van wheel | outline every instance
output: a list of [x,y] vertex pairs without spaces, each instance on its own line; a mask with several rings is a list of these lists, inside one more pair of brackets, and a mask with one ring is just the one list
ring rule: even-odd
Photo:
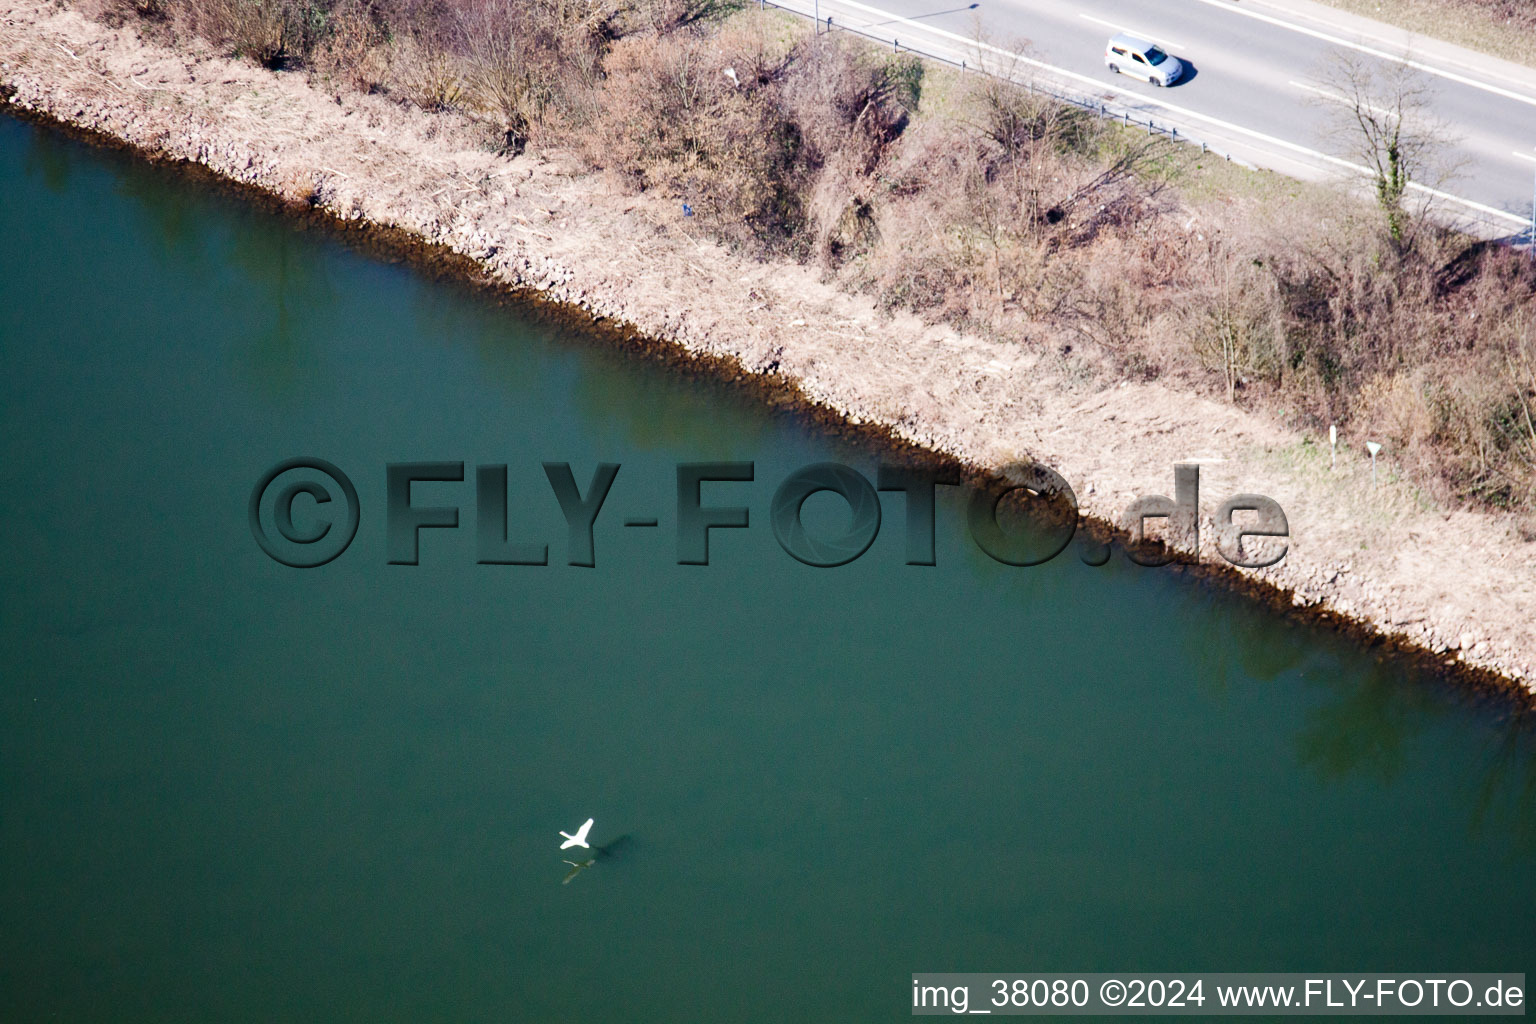
[[1163,79],[1154,78],[1152,81],[1155,86],[1160,88],[1165,87],[1166,83]]
[[1117,75],[1121,73],[1119,66],[1116,64],[1111,63],[1109,66],[1110,70]]

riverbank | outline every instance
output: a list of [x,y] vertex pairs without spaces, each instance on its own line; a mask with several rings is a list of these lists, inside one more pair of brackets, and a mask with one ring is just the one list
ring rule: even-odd
[[493,286],[529,291],[582,312],[600,325],[661,342],[798,392],[804,399],[849,421],[985,471],[1026,456],[1054,467],[1073,485],[1085,514],[1111,524],[1138,494],[1171,493],[1174,462],[1202,459],[1203,564],[1218,565],[1209,516],[1223,497],[1244,491],[1271,495],[1287,512],[1293,539],[1281,565],[1239,574],[1255,590],[1285,594],[1290,606],[1417,649],[1444,668],[1532,698],[1536,646],[1536,542],[1524,540],[1509,516],[1437,508],[1390,474],[1375,487],[1358,439],[1347,439],[1334,470],[1325,445],[1257,415],[1156,382],[1094,383],[1059,355],[1055,345],[1010,345],[881,311],[869,298],[843,292],[810,267],[743,257],[708,239],[672,201],[631,194],[553,153],[505,157],[483,148],[483,132],[452,113],[429,113],[376,96],[324,88],[297,74],[273,72],[202,49],[172,50],[33,0],[0,0],[0,89],[14,107],[132,147],[150,158],[189,163],[347,225],[376,227],[465,259]]

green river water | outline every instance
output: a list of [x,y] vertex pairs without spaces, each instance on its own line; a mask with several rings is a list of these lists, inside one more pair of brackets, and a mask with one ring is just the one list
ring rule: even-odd
[[[1504,710],[1376,660],[1330,632],[1286,623],[1167,571],[1062,558],[1014,569],[980,555],[965,532],[961,497],[940,491],[936,567],[904,565],[902,496],[886,493],[884,527],[865,556],[840,568],[812,569],[783,553],[768,523],[774,487],[800,466],[842,460],[873,479],[878,459],[736,394],[542,326],[482,297],[365,255],[167,171],[0,118],[0,565],[0,1021],[877,1021],[907,1017],[912,971],[1533,971],[1536,967],[1536,740]],[[318,570],[280,566],[254,543],[246,503],[265,470],[298,454],[329,459],[356,481],[362,522],[350,549]],[[459,506],[460,529],[422,531],[420,565],[389,565],[383,516],[387,463],[462,460],[466,481],[416,484],[414,504]],[[753,482],[705,484],[705,504],[749,506],[751,527],[710,533],[710,566],[676,564],[676,464],[753,460]],[[513,535],[549,543],[549,566],[476,564],[474,466],[507,463]],[[622,465],[595,529],[596,568],[575,568],[543,461],[569,462],[583,491],[599,461]],[[619,843],[567,886],[558,835],[592,816],[594,843]],[[822,493],[806,504],[810,524],[838,524],[838,500]],[[1148,491],[1171,488],[1171,467],[1150,467]]]

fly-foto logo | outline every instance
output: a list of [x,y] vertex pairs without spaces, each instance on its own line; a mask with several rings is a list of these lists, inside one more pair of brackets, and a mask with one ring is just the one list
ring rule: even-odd
[[[935,566],[936,488],[959,484],[957,474],[881,464],[874,483],[853,467],[829,462],[802,467],[779,482],[768,505],[769,524],[782,550],[805,565],[828,568],[855,562],[872,546],[882,526],[882,492],[903,496],[906,562],[916,566]],[[357,491],[348,475],[324,459],[302,457],[283,461],[264,473],[249,496],[248,519],[255,542],[274,560],[299,569],[328,564],[350,547],[362,515]],[[1042,565],[1060,554],[1077,534],[1081,518],[1075,493],[1059,472],[1032,461],[1007,465],[990,485],[969,491],[965,516],[972,541],[991,558],[1012,566]],[[1199,557],[1199,465],[1181,462],[1174,466],[1175,496],[1140,496],[1127,507],[1118,524],[1127,536],[1126,555],[1139,565],[1152,566]],[[709,565],[711,531],[750,528],[752,508],[744,504],[705,504],[703,485],[748,485],[757,480],[754,461],[678,463],[675,468],[676,500],[673,510],[677,565]],[[460,528],[461,505],[417,504],[412,486],[419,483],[465,484],[464,462],[406,462],[385,466],[385,554],[389,565],[419,565],[422,530]],[[462,506],[473,508],[478,565],[548,566],[549,538],[509,536],[508,465],[479,464]],[[1263,494],[1238,494],[1223,501],[1214,515],[1216,551],[1232,565],[1257,569],[1277,563],[1286,553],[1290,526],[1279,504]],[[567,561],[571,566],[596,567],[595,526],[621,472],[619,463],[600,463],[583,490],[567,462],[543,462],[542,469],[567,526]],[[803,515],[807,499],[824,491],[839,496],[849,508],[849,521],[842,533],[817,533],[808,528]],[[1088,540],[1079,554],[1085,564],[1102,565],[1109,559],[1108,547]],[[656,528],[662,519],[654,515],[626,517],[625,527]],[[1162,538],[1155,538],[1148,524],[1163,521]]]

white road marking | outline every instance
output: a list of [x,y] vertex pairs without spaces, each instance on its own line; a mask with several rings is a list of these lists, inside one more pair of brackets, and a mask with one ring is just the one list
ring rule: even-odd
[[[1062,77],[1084,83],[1100,91],[1110,88],[1106,82],[1048,64],[1033,58],[932,26],[923,25],[853,0],[836,0],[841,6],[855,8],[910,27],[919,31],[956,41],[980,51],[989,51],[1026,65],[1045,70]],[[1366,167],[1311,148],[1174,104],[1158,97],[1136,95],[1137,101],[1190,117],[1271,145],[1368,176],[1371,172]],[[1428,187],[1411,181],[1410,188],[1522,226],[1529,224],[1529,218]],[[1221,3],[1225,7],[1223,0],[1200,0]]]
[[[1504,210],[1462,198],[1418,183],[1410,181],[1408,187],[1444,200],[1457,203],[1485,214],[1497,217],[1513,224],[1525,227],[1530,224],[1530,218],[1514,214]],[[1366,168],[1358,167],[1362,172],[1369,173]]]
[[1534,155],[1520,151],[1512,151],[1512,155],[1525,160],[1536,162],[1536,155]]
[[[1292,80],[1288,84],[1294,87],[1314,93],[1347,106],[1353,106],[1355,101],[1346,96],[1309,84]],[[1390,117],[1391,113],[1361,100],[1359,105],[1379,117]]]
[[[1303,13],[1295,11],[1283,11],[1287,15],[1335,29],[1340,32],[1346,32],[1360,40],[1370,41],[1390,51],[1402,48],[1404,44],[1401,38],[1396,39],[1364,30],[1356,26],[1348,28],[1331,23],[1316,13]],[[1530,79],[1487,67],[1485,63],[1471,63],[1443,55],[1437,55],[1436,59],[1450,66],[1462,69],[1486,79],[1502,81],[1517,87],[1529,87]],[[1278,7],[1277,0],[1267,3],[1263,0],[1255,0],[1257,6]],[[1410,37],[1416,34],[1406,30],[1399,30]],[[1383,24],[1383,28],[1392,28]]]
[[1356,50],[1383,59],[1397,62],[1418,70],[1527,104],[1536,106],[1536,97],[1493,85],[1487,82],[1429,65],[1402,54],[1396,54],[1341,37],[1313,29],[1251,10],[1234,6],[1227,0],[1198,0],[1203,3],[1329,42]]
[[1159,44],[1168,49],[1184,49],[1183,44],[1178,44],[1164,37],[1140,31],[1084,13],[1079,15],[1083,19],[1113,30],[1117,32],[1123,32],[1143,40],[1149,41]]

